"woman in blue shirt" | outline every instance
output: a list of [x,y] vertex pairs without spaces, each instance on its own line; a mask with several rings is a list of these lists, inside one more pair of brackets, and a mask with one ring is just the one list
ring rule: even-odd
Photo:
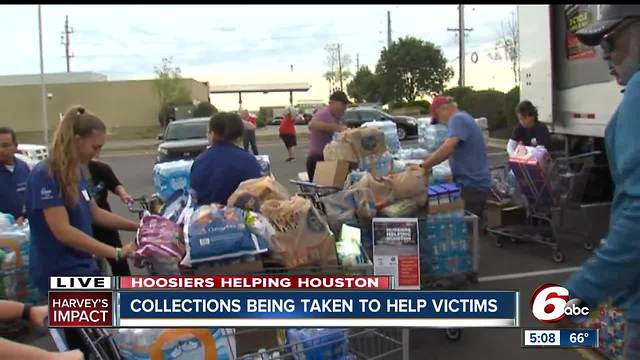
[[[123,261],[136,249],[133,242],[122,248],[110,246],[93,238],[92,225],[95,224],[109,229],[135,231],[139,228],[137,223],[106,211],[99,208],[91,197],[87,181],[88,176],[83,169],[99,152],[105,141],[106,127],[100,119],[79,106],[74,106],[67,110],[56,130],[49,158],[35,166],[27,182],[25,200],[31,235],[29,262],[31,279],[36,287],[44,294],[48,292],[50,276],[91,276],[100,275],[100,270],[94,256]],[[82,341],[72,329],[66,333],[70,348],[82,348]]]
[[209,123],[209,141],[212,145],[196,158],[191,169],[191,186],[196,194],[197,203],[201,205],[215,203],[226,205],[229,197],[237,188],[240,183],[249,179],[261,177],[261,168],[255,156],[239,148],[236,144],[243,134],[244,127],[241,119],[237,113],[218,112],[212,116]]

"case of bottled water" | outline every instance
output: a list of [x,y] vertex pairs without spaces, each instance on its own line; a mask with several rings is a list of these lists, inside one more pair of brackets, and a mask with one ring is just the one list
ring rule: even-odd
[[391,153],[395,153],[399,151],[401,147],[400,142],[397,131],[397,127],[395,123],[391,121],[375,121],[371,122],[363,123],[362,127],[373,128],[377,128],[384,132],[385,137],[385,141],[387,148]]
[[177,190],[187,190],[190,186],[190,173],[193,160],[180,160],[169,162],[156,164],[153,169],[153,178],[155,191],[164,202]]

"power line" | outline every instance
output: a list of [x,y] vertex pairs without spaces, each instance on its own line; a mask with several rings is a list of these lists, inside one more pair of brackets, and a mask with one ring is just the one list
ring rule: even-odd
[[61,36],[61,44],[64,45],[65,49],[65,53],[67,72],[70,72],[70,58],[75,56],[72,54],[70,54],[70,34],[74,33],[74,32],[73,28],[70,28],[68,15],[66,15],[65,20],[64,31]]
[[467,31],[473,31],[473,28],[464,28],[464,5],[460,4],[458,7],[459,13],[459,24],[458,28],[448,28],[447,31],[455,31],[458,33],[459,41],[459,86],[464,88],[465,80],[465,51],[464,47],[465,35]]

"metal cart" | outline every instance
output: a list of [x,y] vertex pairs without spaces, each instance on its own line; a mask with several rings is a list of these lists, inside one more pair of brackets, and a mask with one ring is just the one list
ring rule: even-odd
[[[525,200],[527,214],[525,224],[498,227],[487,230],[496,238],[496,246],[502,247],[505,240],[534,242],[551,247],[553,261],[559,263],[564,262],[565,256],[561,249],[560,234],[576,234],[585,239],[584,247],[588,250],[592,250],[597,239],[592,238],[591,224],[586,215],[585,209],[590,206],[599,206],[603,204],[595,204],[585,205],[581,203],[590,171],[594,164],[594,156],[600,152],[591,152],[575,156],[555,158],[544,172],[538,165],[524,162],[509,162],[509,168],[516,176],[520,190]],[[581,217],[580,230],[568,229],[567,217],[570,212],[579,212]],[[506,178],[507,168],[504,168]]]

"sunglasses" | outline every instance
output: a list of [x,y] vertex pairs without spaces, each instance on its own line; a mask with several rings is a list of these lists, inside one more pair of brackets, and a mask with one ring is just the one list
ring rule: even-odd
[[622,30],[639,21],[638,19],[633,21],[626,21],[628,22],[623,21],[617,25],[608,33],[601,39],[600,46],[605,52],[611,53],[616,49],[614,43],[615,45],[615,36]]

